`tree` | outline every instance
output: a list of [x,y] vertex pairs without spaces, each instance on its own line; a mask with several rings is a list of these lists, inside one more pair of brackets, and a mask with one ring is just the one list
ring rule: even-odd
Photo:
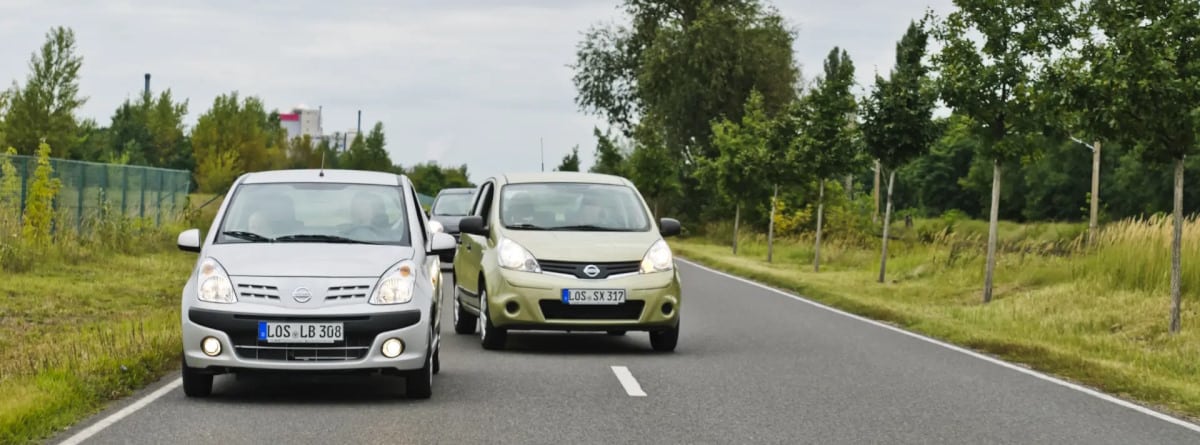
[[755,90],[748,99],[740,122],[731,122],[727,118],[713,123],[713,143],[719,154],[714,160],[701,159],[697,173],[703,182],[711,183],[711,189],[716,190],[733,201],[735,205],[732,253],[737,255],[741,205],[745,202],[750,202],[762,195],[767,146],[771,138],[772,124],[763,107],[763,97]]
[[580,162],[578,154],[578,145],[576,145],[569,154],[565,155],[558,167],[555,168],[555,171],[565,171],[576,172],[580,171]]
[[57,151],[51,156],[67,158],[78,143],[78,123],[74,113],[88,100],[79,94],[78,77],[83,58],[76,55],[75,35],[70,28],[54,27],[47,33],[45,42],[39,52],[32,54],[29,64],[30,73],[23,87],[14,84],[8,95],[8,108],[4,122],[6,142],[15,147],[23,154],[34,154],[43,140]]
[[860,160],[861,147],[856,127],[851,124],[858,104],[851,91],[854,81],[854,65],[845,51],[834,47],[828,55],[824,63],[824,75],[816,80],[815,86],[800,106],[796,108],[797,118],[801,122],[802,132],[798,142],[802,148],[802,162],[819,181],[819,191],[814,260],[814,271],[819,271],[821,238],[824,213],[825,181],[850,173]]
[[884,216],[879,282],[883,283],[885,279],[889,231],[892,212],[892,192],[894,188],[896,171],[911,160],[924,154],[936,137],[936,128],[931,116],[936,96],[928,86],[928,69],[924,63],[928,34],[916,23],[910,23],[909,28],[896,46],[896,64],[888,80],[877,75],[874,89],[863,104],[864,112],[863,139],[868,150],[878,161],[883,170],[888,172],[887,193]]
[[640,122],[634,133],[635,147],[629,158],[629,178],[636,186],[641,194],[650,201],[655,218],[661,217],[660,208],[663,201],[677,195],[681,189],[678,171],[678,164],[670,151],[664,144],[660,129],[656,128],[653,120],[648,119]]
[[252,96],[240,101],[237,92],[216,97],[211,108],[199,117],[191,137],[191,142],[197,167],[194,176],[201,191],[209,193],[222,191],[243,172],[270,170],[286,163],[285,147],[281,145],[284,133],[277,121],[273,123],[264,109],[260,100]]
[[1110,119],[1123,139],[1134,145],[1135,150],[1149,163],[1174,163],[1174,183],[1171,288],[1172,304],[1169,331],[1176,334],[1181,327],[1182,241],[1185,157],[1195,152],[1200,123],[1200,53],[1200,3],[1190,0],[1165,0],[1134,2],[1094,0],[1088,10],[1088,17],[1102,37],[1085,46],[1083,56],[1092,82],[1101,83],[1106,95],[1094,98],[1102,105],[1101,116]]
[[49,243],[51,235],[54,216],[54,201],[57,197],[62,185],[60,180],[52,177],[53,169],[50,158],[51,154],[51,147],[43,141],[39,146],[36,161],[36,166],[30,186],[24,214],[24,224],[22,232],[23,239],[30,241],[36,245],[43,246]]
[[194,163],[189,142],[185,134],[183,120],[187,113],[187,101],[175,102],[172,97],[171,90],[166,90],[156,98],[148,93],[143,93],[137,102],[125,101],[114,113],[109,130],[108,146],[103,154],[97,154],[99,158],[120,158],[127,155],[128,163],[166,168],[191,169]]
[[311,136],[305,134],[292,139],[289,143],[288,154],[289,164],[291,168],[303,169],[306,168],[320,168],[321,154],[314,145]]
[[619,176],[626,176],[627,164],[626,155],[617,144],[610,132],[601,133],[598,128],[594,128],[593,132],[597,140],[596,150],[593,165],[589,168],[589,172],[607,174]]
[[1071,0],[1034,1],[1030,0],[954,0],[957,7],[934,31],[944,48],[933,58],[940,71],[937,87],[942,99],[948,106],[972,119],[985,137],[983,148],[993,164],[991,208],[983,300],[986,304],[992,300],[1002,168],[1006,161],[1024,159],[1036,154],[1038,146],[1025,139],[1043,131],[1045,121],[1040,108],[1033,104],[1040,99],[1036,96],[1038,75],[1046,57],[1066,43],[1070,33],[1066,17]]
[[345,159],[342,163],[342,168],[369,171],[391,171],[393,165],[389,155],[386,150],[386,140],[381,122],[376,122],[372,129],[365,138],[361,134],[357,135],[345,155]]
[[400,168],[401,172],[407,175],[419,193],[434,196],[442,189],[449,188],[476,187],[468,180],[467,165],[462,165],[456,168],[450,167],[443,167],[434,162],[417,164],[407,169]]

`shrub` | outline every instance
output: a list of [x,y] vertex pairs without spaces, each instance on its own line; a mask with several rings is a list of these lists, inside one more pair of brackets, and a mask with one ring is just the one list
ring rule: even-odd
[[52,177],[53,171],[50,160],[51,147],[44,142],[39,145],[37,156],[37,166],[34,172],[33,180],[30,186],[26,205],[22,235],[25,240],[35,245],[43,247],[49,244],[53,226],[54,214],[53,204],[61,187],[61,181]]

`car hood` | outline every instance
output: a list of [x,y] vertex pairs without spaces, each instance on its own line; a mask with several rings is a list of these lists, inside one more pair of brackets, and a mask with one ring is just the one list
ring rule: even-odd
[[459,223],[463,216],[434,215],[431,219],[442,224],[446,232],[451,234],[458,233],[459,229]]
[[404,259],[411,259],[415,253],[412,247],[352,244],[310,243],[239,243],[235,244],[214,244],[209,246],[206,252],[208,256],[216,259],[230,276],[315,277],[355,277],[359,278],[378,277],[384,274],[389,267]]
[[653,243],[662,238],[656,231],[636,232],[581,232],[559,231],[528,231],[506,230],[505,235],[530,251],[536,259],[543,260],[591,262],[615,262],[640,261]]

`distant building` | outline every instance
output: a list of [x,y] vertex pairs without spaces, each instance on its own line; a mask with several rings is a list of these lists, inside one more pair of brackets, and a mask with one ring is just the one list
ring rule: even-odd
[[279,113],[281,127],[285,129],[289,140],[306,135],[315,140],[319,140],[323,137],[321,125],[321,111],[318,109],[311,109],[301,106],[293,109],[291,113]]

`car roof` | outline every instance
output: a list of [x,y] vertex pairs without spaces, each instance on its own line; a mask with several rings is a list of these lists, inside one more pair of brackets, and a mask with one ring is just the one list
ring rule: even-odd
[[439,191],[437,195],[448,194],[468,194],[476,192],[476,188],[444,188]]
[[625,185],[630,184],[627,180],[621,177],[612,175],[595,173],[579,172],[536,172],[532,173],[512,173],[503,175],[506,182],[510,184],[529,183],[562,182]]
[[368,171],[328,169],[323,170],[317,169],[295,169],[293,170],[278,170],[247,173],[241,184],[283,183],[291,182],[330,183],[346,183],[396,186],[401,184],[401,176],[392,173]]

